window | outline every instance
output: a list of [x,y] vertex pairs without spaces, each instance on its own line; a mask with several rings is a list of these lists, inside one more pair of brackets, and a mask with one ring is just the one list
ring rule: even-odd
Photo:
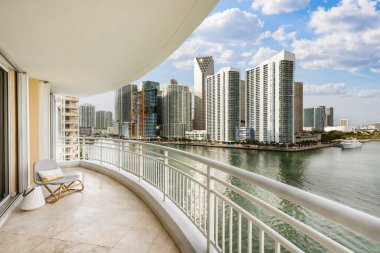
[[9,194],[9,146],[8,111],[9,111],[8,104],[8,73],[0,68],[0,202],[4,200]]

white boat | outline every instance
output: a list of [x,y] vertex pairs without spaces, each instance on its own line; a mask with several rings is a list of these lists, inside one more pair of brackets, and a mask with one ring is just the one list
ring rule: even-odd
[[342,147],[345,149],[349,149],[358,148],[362,147],[362,143],[355,138],[348,138],[344,140],[341,143]]

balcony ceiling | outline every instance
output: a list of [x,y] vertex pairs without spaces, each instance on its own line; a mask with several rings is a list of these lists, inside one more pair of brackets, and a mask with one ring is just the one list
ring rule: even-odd
[[179,47],[204,19],[219,0],[107,0],[68,0],[62,1],[40,0],[0,0],[0,50],[20,71],[28,72],[29,76],[50,82],[54,93],[81,96],[93,95],[115,89],[142,76],[162,62],[175,50]]

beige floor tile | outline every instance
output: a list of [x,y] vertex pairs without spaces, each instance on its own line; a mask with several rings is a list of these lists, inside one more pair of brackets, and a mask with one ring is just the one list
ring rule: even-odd
[[179,250],[169,235],[165,232],[163,233],[160,234],[160,235],[154,242],[150,248],[148,252],[151,253],[159,253],[163,252],[168,253],[177,253],[181,252]]
[[[85,188],[83,192],[70,195],[53,204],[48,204],[37,210],[28,212],[18,210],[14,212],[8,221],[0,230],[0,253],[35,252],[108,252],[114,246],[113,252],[148,252],[153,245],[161,245],[161,234],[167,234],[165,230],[152,212],[139,197],[116,181],[104,175],[81,168],[63,169],[66,174],[80,172]],[[168,235],[166,239],[176,247]]]
[[124,249],[121,249],[113,248],[107,253],[125,253],[128,252]]
[[109,252],[111,248],[103,246],[86,244],[77,244],[73,249],[68,252],[71,253],[107,253]]
[[65,241],[53,239],[48,239],[42,243],[28,252],[33,253],[67,253],[77,245],[78,244],[70,241]]
[[143,252],[147,252],[148,251],[150,247],[159,235],[158,230],[154,229],[152,229],[149,227],[132,227],[130,231],[115,245],[115,248],[127,249],[130,250],[132,249]]
[[55,239],[66,240],[90,244],[93,244],[110,247],[114,246],[128,231],[128,228],[122,228],[117,226],[100,224],[95,223],[90,225],[86,224],[85,225],[79,224],[73,227],[71,227],[61,232],[54,236]]
[[39,237],[24,235],[13,234],[14,240],[9,240],[6,242],[0,245],[0,252],[3,253],[7,253],[26,252],[31,252],[34,248],[48,240],[47,238]]
[[5,232],[1,231],[0,234],[0,245],[1,245],[5,244],[10,243],[17,240],[18,239],[18,235],[17,235],[13,233]]

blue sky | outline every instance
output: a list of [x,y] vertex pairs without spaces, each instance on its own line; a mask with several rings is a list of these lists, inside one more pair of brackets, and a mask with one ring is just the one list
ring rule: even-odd
[[[324,105],[335,107],[335,122],[338,123],[339,118],[349,118],[354,125],[380,121],[380,1],[362,0],[323,1],[305,0],[222,0],[187,40],[167,60],[140,79],[133,82],[138,84],[143,80],[153,80],[165,85],[174,77],[182,84],[193,85],[193,57],[211,55],[215,61],[215,70],[228,66],[240,68],[242,77],[245,77],[245,69],[252,67],[279,51],[286,50],[296,53],[296,81],[304,81],[304,107]],[[97,110],[114,110],[113,91],[92,97],[81,98],[81,103],[89,102],[96,105]]]

